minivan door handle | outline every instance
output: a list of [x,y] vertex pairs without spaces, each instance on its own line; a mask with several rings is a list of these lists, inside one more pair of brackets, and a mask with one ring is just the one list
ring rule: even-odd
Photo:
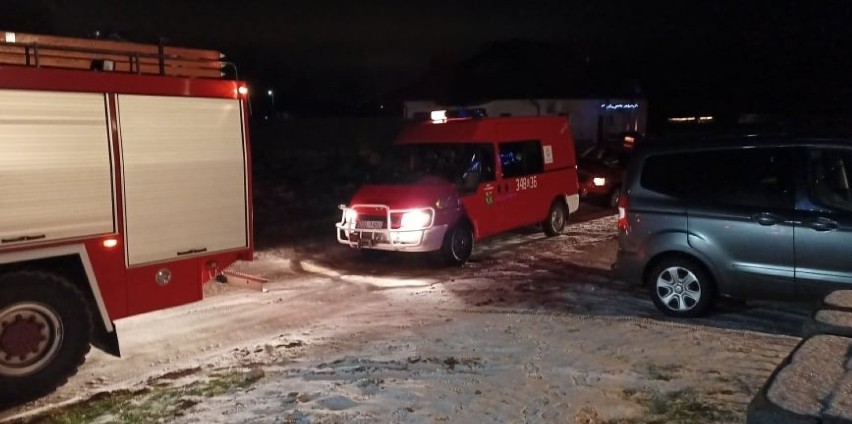
[[777,224],[783,221],[782,217],[767,212],[763,212],[765,213],[760,213],[752,216],[751,218],[755,221],[761,225],[765,226],[769,226]]
[[806,225],[814,230],[822,232],[827,231],[835,230],[840,226],[837,222],[829,219],[821,217],[814,221],[807,222]]

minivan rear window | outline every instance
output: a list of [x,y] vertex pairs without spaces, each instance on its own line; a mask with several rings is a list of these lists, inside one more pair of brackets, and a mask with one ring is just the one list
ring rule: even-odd
[[642,169],[640,183],[645,189],[666,195],[678,197],[685,196],[688,192],[687,180],[689,175],[690,164],[693,160],[693,154],[687,153],[675,153],[671,154],[655,155],[647,158]]

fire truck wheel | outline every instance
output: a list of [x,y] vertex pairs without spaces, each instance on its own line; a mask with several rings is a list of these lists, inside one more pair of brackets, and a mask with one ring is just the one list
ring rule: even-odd
[[469,224],[465,222],[460,222],[450,228],[445,234],[441,250],[441,256],[445,263],[449,265],[460,265],[465,263],[471,257],[474,241],[473,232]]
[[12,402],[22,402],[47,394],[66,382],[68,377],[76,373],[89,350],[92,326],[88,305],[81,292],[64,278],[49,273],[25,271],[19,271],[0,276],[0,289],[4,294],[0,302],[0,399]]
[[547,236],[556,236],[562,234],[565,228],[568,214],[566,207],[562,201],[557,200],[552,203],[547,217],[542,224],[543,230]]

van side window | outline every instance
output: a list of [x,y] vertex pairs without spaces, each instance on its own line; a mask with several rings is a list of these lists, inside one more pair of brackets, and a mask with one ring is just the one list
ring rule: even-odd
[[689,189],[687,185],[689,179],[680,177],[690,170],[692,158],[696,155],[687,153],[674,153],[649,156],[642,167],[642,173],[640,179],[640,184],[647,189],[662,194],[675,197],[683,197],[688,195]]
[[[496,176],[495,157],[493,145],[486,144],[484,145],[478,145],[477,153],[473,160],[479,164],[481,174],[480,181],[483,182],[490,182],[495,180]],[[476,165],[472,161],[471,165]]]
[[695,155],[691,172],[682,176],[694,179],[695,188],[691,196],[698,203],[765,208],[792,209],[794,202],[795,181],[793,176],[795,167],[791,149],[773,148],[755,148],[714,151],[710,151]]
[[852,212],[852,190],[850,190],[850,179],[852,179],[852,151],[836,149],[813,149],[808,151],[808,192],[811,199],[818,205],[829,208],[848,212]]
[[499,146],[499,151],[503,178],[509,178],[541,173],[544,171],[544,163],[542,149],[540,141],[536,140],[524,141],[502,143]]
[[465,155],[465,168],[462,178],[465,178],[471,171],[479,173],[478,182],[490,182],[495,180],[495,158],[493,145],[489,144],[476,144],[466,151]]
[[665,154],[649,157],[645,163],[640,181],[644,188],[664,194],[688,199],[697,203],[736,206],[778,208],[793,208],[795,189],[793,155],[791,149],[763,148],[707,151],[690,153]]

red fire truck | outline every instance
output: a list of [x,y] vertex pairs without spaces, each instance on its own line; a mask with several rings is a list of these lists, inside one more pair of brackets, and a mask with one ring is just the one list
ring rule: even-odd
[[438,252],[450,264],[462,264],[470,257],[475,240],[520,227],[540,223],[546,235],[553,236],[563,232],[569,214],[577,210],[579,202],[575,152],[569,124],[564,117],[551,117],[448,119],[439,112],[433,113],[432,120],[411,125],[400,134],[390,155],[384,157],[368,184],[358,190],[348,205],[341,205],[342,219],[336,225],[338,242],[356,248],[408,252]]
[[120,350],[113,320],[200,300],[203,282],[228,274],[225,268],[238,260],[253,259],[250,164],[245,83],[222,78],[223,57],[219,52],[140,44],[0,32],[0,402],[26,399],[50,392],[77,371],[91,345],[118,356]]

